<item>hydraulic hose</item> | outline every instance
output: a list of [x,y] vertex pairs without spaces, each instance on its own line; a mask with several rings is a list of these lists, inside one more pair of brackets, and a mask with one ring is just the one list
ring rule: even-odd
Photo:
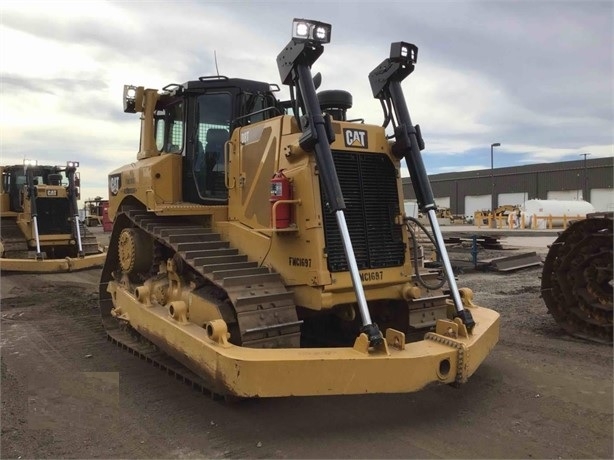
[[415,223],[420,228],[433,244],[438,255],[437,245],[432,235],[425,226],[413,217],[406,217],[406,225],[411,237],[413,249],[412,252],[414,268],[414,272],[418,283],[425,288],[429,290],[437,290],[444,286],[446,281],[444,276],[437,284],[431,285],[426,282],[421,276],[419,269],[419,264],[417,252],[418,245],[415,231],[410,224],[410,222]]

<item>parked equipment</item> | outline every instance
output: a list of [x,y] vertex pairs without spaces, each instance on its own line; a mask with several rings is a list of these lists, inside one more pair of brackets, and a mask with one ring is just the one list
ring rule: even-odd
[[[124,88],[124,111],[141,115],[141,141],[137,161],[109,173],[109,215],[115,220],[100,286],[100,305],[103,323],[111,338],[144,358],[218,394],[240,397],[411,392],[432,382],[462,383],[475,371],[499,339],[499,313],[473,304],[471,290],[457,288],[436,217],[436,208],[420,153],[423,143],[419,127],[412,124],[400,84],[414,69],[418,48],[405,42],[392,43],[391,54],[369,76],[374,96],[382,102],[386,125],[392,122],[395,142],[388,141],[384,126],[369,125],[345,119],[353,98],[347,91],[315,91],[321,77],[312,77],[311,68],[329,41],[331,26],[317,21],[294,20],[292,40],[276,58],[282,82],[290,87],[291,101],[279,102],[273,94],[279,87],[257,81],[214,76],[166,86],[161,91],[129,85]],[[445,267],[444,273],[424,270],[412,261],[413,252],[404,219],[400,161],[407,160],[421,211],[428,215]],[[143,336],[192,372],[167,364],[159,352],[143,345]],[[449,291],[441,290],[446,279]]]
[[490,210],[475,211],[473,219],[474,224],[479,226],[484,225],[489,225],[491,219],[495,219],[498,227],[508,227],[515,228],[520,225],[519,221],[520,217],[520,206],[512,205],[501,205],[495,209],[494,217]]
[[541,285],[542,296],[549,311],[555,320],[567,333],[580,338],[611,344],[613,339],[613,212],[605,213],[588,213],[586,218],[574,222],[562,232],[551,246],[544,262]]
[[40,166],[31,161],[25,161],[23,165],[7,166],[0,167],[2,178],[2,191],[0,197],[1,234],[0,255],[0,269],[4,271],[50,272],[67,271],[103,266],[105,255],[99,247],[95,236],[88,232],[79,221],[77,202],[79,195],[79,177],[76,171],[78,162],[67,162],[66,166]]
[[94,199],[86,200],[84,202],[84,217],[83,221],[86,226],[91,227],[96,226],[103,225],[104,210],[107,205],[108,207],[108,200],[105,200],[100,197],[95,197]]

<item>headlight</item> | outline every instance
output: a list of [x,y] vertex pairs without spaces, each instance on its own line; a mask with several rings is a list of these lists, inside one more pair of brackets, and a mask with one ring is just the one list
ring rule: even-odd
[[79,162],[77,161],[67,161],[66,165],[70,168],[78,168],[79,166]]
[[37,160],[24,159],[23,162],[24,166],[37,166]]
[[124,85],[123,98],[124,113],[136,113],[136,105],[137,91],[137,87],[132,85]]
[[390,55],[391,60],[398,62],[415,64],[417,61],[417,56],[418,50],[417,46],[409,43],[403,42],[397,42],[391,44],[391,48]]
[[308,26],[305,22],[300,22],[295,25],[295,32],[294,36],[297,38],[308,38],[309,30]]
[[294,19],[293,24],[293,31],[292,38],[304,41],[314,41],[320,43],[329,43],[332,27],[331,25],[322,22],[303,19]]

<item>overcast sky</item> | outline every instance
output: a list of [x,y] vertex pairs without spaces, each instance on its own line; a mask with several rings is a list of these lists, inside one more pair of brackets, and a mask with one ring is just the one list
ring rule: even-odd
[[422,153],[428,174],[490,167],[490,143],[501,142],[494,155],[494,167],[579,159],[581,153],[590,153],[592,158],[614,155],[614,1],[603,1],[359,1],[197,1],[101,1],[3,0],[0,4],[0,124],[2,164],[21,164],[25,157],[47,164],[64,164],[66,160],[80,160],[84,198],[107,195],[107,172],[136,159],[139,139],[138,115],[122,113],[123,84],[132,84],[155,88],[216,73],[215,53],[220,75],[280,83],[275,58],[290,39],[292,18],[299,17],[332,23],[332,40],[312,69],[323,75],[322,89],[343,89],[353,93],[354,105],[347,115],[381,125],[383,118],[379,102],[372,97],[367,74],[387,56],[391,42],[406,41],[419,46],[417,69],[402,83],[413,122],[420,124],[427,147]]

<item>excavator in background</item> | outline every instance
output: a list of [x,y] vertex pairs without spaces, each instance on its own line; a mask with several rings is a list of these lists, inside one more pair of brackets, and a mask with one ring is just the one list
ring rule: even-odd
[[77,170],[78,162],[68,161],[65,166],[42,166],[31,160],[25,160],[23,165],[0,166],[0,172],[2,176],[2,188],[0,196],[0,270],[5,271],[32,272],[60,272],[77,270],[102,266],[106,255],[99,247],[95,236],[86,230],[79,220],[77,202],[79,195],[79,176]]
[[[425,146],[418,126],[412,124],[400,82],[414,70],[418,48],[406,42],[393,43],[388,57],[369,74],[370,88],[385,110],[383,127],[346,119],[353,95],[344,90],[315,91],[322,78],[310,71],[330,38],[330,24],[295,18],[292,39],[276,58],[282,83],[289,86],[290,101],[277,100],[278,85],[252,80],[207,75],[182,84],[172,83],[159,90],[129,85],[124,87],[124,112],[141,114],[140,150],[135,161],[109,173],[109,214],[114,222],[99,291],[102,321],[111,340],[185,380],[214,394],[232,397],[264,397],[409,392],[419,390],[431,383],[461,384],[473,374],[499,340],[499,313],[473,304],[470,289],[458,289],[436,217],[437,210],[420,151]],[[416,245],[412,243],[403,210],[401,160],[406,159],[421,211],[428,217],[445,270],[425,270],[416,263]],[[393,135],[387,136],[386,127],[392,124]]]
[[613,223],[614,213],[610,212],[587,213],[586,218],[574,221],[562,232],[550,247],[543,266],[541,281],[541,293],[548,310],[558,324],[570,335],[584,339],[609,344],[613,344],[613,271],[614,254]]

